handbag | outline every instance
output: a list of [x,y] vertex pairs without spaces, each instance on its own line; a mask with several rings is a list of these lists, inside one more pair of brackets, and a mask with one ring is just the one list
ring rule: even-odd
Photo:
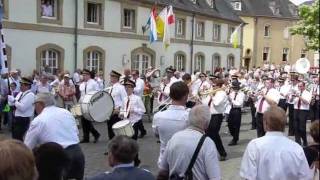
[[187,169],[185,173],[184,172],[184,177],[182,177],[178,174],[175,173],[171,175],[169,179],[172,180],[193,180],[193,176],[192,169],[196,160],[203,143],[204,143],[204,141],[206,137],[206,135],[204,134],[199,141],[199,142],[191,159]]

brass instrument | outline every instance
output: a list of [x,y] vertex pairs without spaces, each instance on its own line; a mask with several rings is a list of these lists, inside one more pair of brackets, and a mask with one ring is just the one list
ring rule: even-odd
[[153,70],[146,73],[146,77],[147,79],[151,77],[154,78],[159,78],[160,76],[160,70],[155,68],[154,70],[153,68]]
[[226,87],[220,87],[222,88],[218,87],[214,87],[208,90],[202,91],[204,92],[199,92],[199,95],[200,97],[210,95],[214,96],[218,91],[224,91],[228,88]]

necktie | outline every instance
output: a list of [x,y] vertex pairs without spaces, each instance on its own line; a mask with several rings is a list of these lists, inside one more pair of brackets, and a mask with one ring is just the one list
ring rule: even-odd
[[[265,100],[265,98],[263,97],[260,102],[258,110],[258,112],[260,112],[261,114],[262,110],[263,104]],[[269,90],[270,89],[267,90],[265,95],[267,95]]]
[[87,94],[87,81],[85,84],[85,94]]
[[234,100],[236,100],[237,94],[237,92],[235,92]]
[[212,97],[210,97],[210,99],[208,103],[209,108],[210,107],[212,102]]
[[161,93],[160,94],[159,101],[161,102],[163,97],[163,93],[166,87],[166,85],[164,85],[164,86]]
[[112,86],[109,93],[111,95],[113,90],[113,86]]
[[[299,97],[298,104],[298,109],[300,109],[301,105],[301,99]],[[300,95],[301,97],[302,95],[302,90]]]
[[127,104],[126,105],[126,109],[127,117],[125,118],[129,118],[130,114],[130,109],[128,109],[129,107],[130,102],[130,98],[128,96]]

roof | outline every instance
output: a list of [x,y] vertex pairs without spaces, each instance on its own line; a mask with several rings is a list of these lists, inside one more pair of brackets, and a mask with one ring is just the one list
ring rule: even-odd
[[[291,11],[296,9],[297,11],[298,7],[288,0],[227,0],[230,4],[235,1],[241,2],[241,11],[236,11],[237,14],[241,16],[253,16],[257,17],[259,16],[272,17],[285,18],[298,19],[298,16]],[[274,3],[275,7],[279,8],[279,14],[274,14],[271,8],[270,7],[270,3]]]
[[316,2],[313,0],[309,0],[311,1],[307,1],[300,4],[299,6],[304,5],[310,6],[314,4],[312,3]]
[[213,0],[214,4],[215,2],[214,8],[210,7],[207,3],[206,0],[197,0],[197,3],[194,4],[191,0],[137,0],[135,1],[145,2],[151,4],[155,4],[157,1],[157,4],[162,5],[172,5],[174,9],[175,9],[192,13],[196,13],[196,15],[202,15],[210,17],[215,18],[241,23],[243,22],[239,17],[233,10],[231,6],[224,0]]

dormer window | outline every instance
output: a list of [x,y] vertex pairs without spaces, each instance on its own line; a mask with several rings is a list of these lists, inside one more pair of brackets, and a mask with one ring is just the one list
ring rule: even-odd
[[241,5],[242,5],[240,1],[235,1],[230,4],[232,5],[234,10],[241,11]]
[[211,7],[209,8],[213,8],[214,7],[214,3],[213,0],[206,0],[207,4]]
[[280,9],[278,5],[277,5],[275,1],[271,1],[269,4],[269,7],[274,15],[279,15],[280,13]]
[[294,4],[289,4],[289,9],[292,15],[294,16],[298,16],[298,10],[295,6]]
[[198,3],[197,2],[197,0],[189,0],[194,4]]

